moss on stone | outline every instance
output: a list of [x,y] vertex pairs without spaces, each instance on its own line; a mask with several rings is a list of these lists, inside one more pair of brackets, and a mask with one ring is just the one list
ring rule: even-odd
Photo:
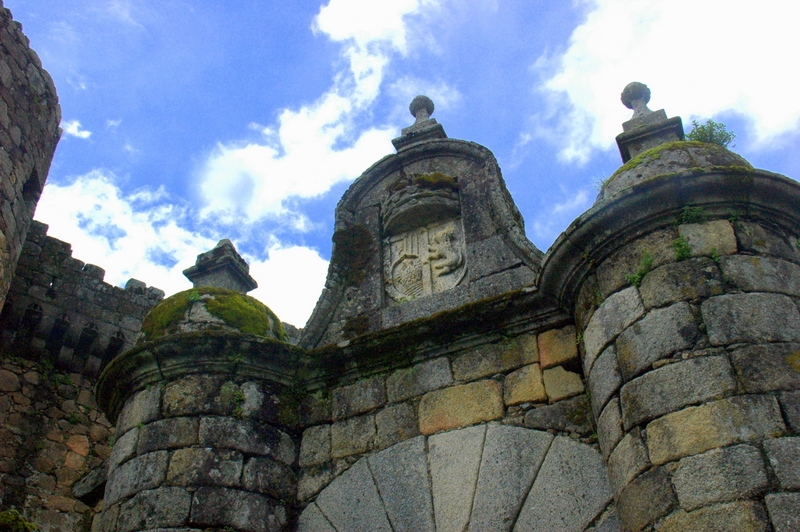
[[13,509],[0,512],[0,532],[25,532],[37,530],[37,525],[27,521],[22,516],[18,511]]
[[414,176],[413,180],[413,184],[424,188],[433,189],[444,189],[457,190],[458,186],[455,178],[440,172],[434,172],[427,174],[422,174]]
[[211,287],[201,287],[180,292],[164,300],[153,308],[143,321],[141,330],[146,341],[157,339],[175,331],[178,324],[186,318],[187,312],[195,303],[201,302],[211,314],[242,333],[265,337],[273,337],[284,342],[287,337],[282,324],[276,315],[262,303],[252,297],[230,290]]
[[335,232],[333,236],[334,247],[332,260],[337,267],[342,269],[342,273],[345,286],[356,287],[360,285],[366,276],[366,271],[370,261],[376,251],[375,243],[369,231],[362,225],[358,224]]

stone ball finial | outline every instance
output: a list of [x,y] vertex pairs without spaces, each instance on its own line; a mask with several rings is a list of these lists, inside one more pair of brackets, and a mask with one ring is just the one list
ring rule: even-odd
[[623,90],[621,97],[622,103],[628,108],[634,110],[636,102],[641,101],[646,105],[650,101],[651,93],[650,89],[645,84],[638,82],[630,82]]
[[422,120],[427,120],[434,111],[434,103],[430,98],[424,95],[417,95],[412,101],[409,107],[411,114],[416,118],[418,122]]

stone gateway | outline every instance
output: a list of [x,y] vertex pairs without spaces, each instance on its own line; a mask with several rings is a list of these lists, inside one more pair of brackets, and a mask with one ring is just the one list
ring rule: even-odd
[[246,294],[257,285],[231,241],[223,240],[185,271],[194,288],[171,296],[132,278],[123,289],[103,283],[103,268],[79,261],[32,216],[59,135],[56,90],[15,22],[0,1],[0,115],[0,180],[3,186],[0,244],[0,523],[49,531],[133,532],[576,531],[794,531],[800,524],[800,184],[786,177],[758,169],[720,146],[683,140],[682,120],[647,108],[650,90],[640,82],[627,86],[621,99],[634,113],[616,139],[624,165],[605,181],[595,204],[570,225],[545,254],[530,242],[492,152],[472,142],[448,138],[428,97],[416,97],[409,108],[415,121],[393,141],[395,150],[354,180],[337,207],[328,279],[313,314],[303,330],[286,325],[265,305]]

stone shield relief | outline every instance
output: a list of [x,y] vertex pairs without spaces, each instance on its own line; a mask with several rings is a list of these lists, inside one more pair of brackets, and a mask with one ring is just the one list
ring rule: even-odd
[[458,285],[466,274],[464,233],[460,217],[457,217],[386,237],[383,242],[384,271],[387,293],[394,300],[400,302],[412,300],[423,296],[448,290]]

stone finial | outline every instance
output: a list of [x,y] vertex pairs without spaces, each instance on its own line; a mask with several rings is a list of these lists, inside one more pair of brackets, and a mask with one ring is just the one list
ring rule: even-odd
[[410,113],[416,118],[415,124],[429,119],[433,113],[435,108],[434,103],[430,98],[424,95],[417,95],[412,101],[409,106]]
[[684,133],[680,117],[667,118],[666,112],[662,109],[655,111],[650,110],[647,106],[652,92],[645,84],[638,82],[632,82],[625,87],[621,95],[621,101],[628,108],[633,110],[632,118],[623,123],[623,132],[616,137],[617,142],[623,162],[626,162],[640,153],[661,144],[684,139]]
[[249,275],[249,266],[236,250],[230,240],[224,238],[210,251],[199,254],[195,265],[183,271],[184,275],[192,282],[194,287],[208,286],[233,290],[244,294],[256,288],[258,283]]
[[398,151],[410,145],[419,143],[427,140],[447,138],[443,128],[435,119],[430,118],[435,108],[434,103],[430,98],[424,95],[419,95],[414,98],[409,106],[410,113],[415,117],[415,122],[410,126],[402,129],[400,137],[392,140],[393,144]]
[[621,95],[621,101],[626,107],[634,111],[633,118],[652,113],[647,104],[650,100],[651,92],[647,85],[639,82],[632,82],[625,87]]

